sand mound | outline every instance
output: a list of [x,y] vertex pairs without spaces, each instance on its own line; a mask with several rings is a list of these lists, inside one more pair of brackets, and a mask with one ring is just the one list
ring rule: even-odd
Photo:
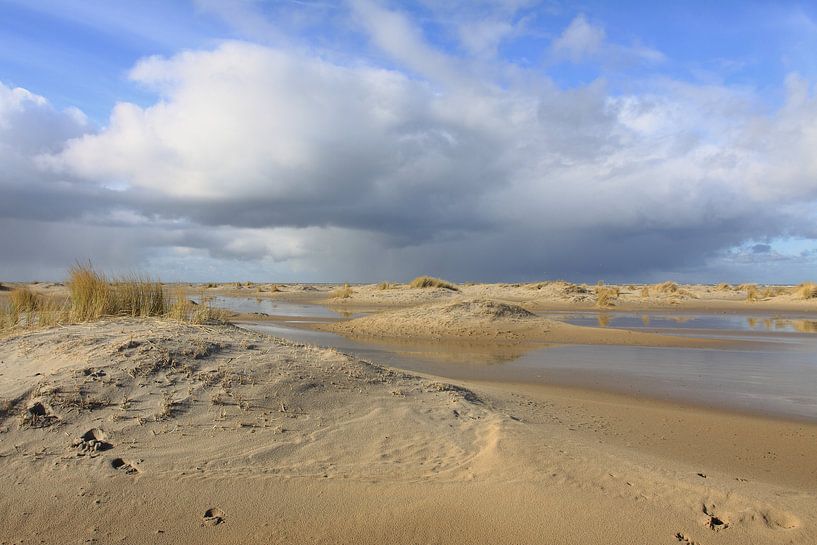
[[620,344],[650,346],[686,346],[711,347],[723,345],[722,341],[686,338],[625,330],[593,328],[573,325],[540,317],[520,306],[492,300],[475,299],[425,305],[383,312],[351,320],[327,324],[315,324],[315,328],[360,338],[405,340],[418,342],[431,341],[482,343],[494,344],[498,341],[562,343],[567,344]]
[[439,316],[453,317],[463,320],[474,319],[481,320],[485,319],[492,320],[496,320],[505,318],[520,319],[536,318],[534,314],[520,306],[516,305],[489,300],[471,300],[469,301],[459,301],[439,306],[434,309]]
[[381,337],[438,339],[447,338],[463,338],[484,336],[493,337],[499,336],[513,338],[517,329],[535,324],[546,328],[550,321],[541,319],[520,306],[490,300],[478,299],[466,300],[419,306],[386,312],[325,326],[329,330],[352,335]]

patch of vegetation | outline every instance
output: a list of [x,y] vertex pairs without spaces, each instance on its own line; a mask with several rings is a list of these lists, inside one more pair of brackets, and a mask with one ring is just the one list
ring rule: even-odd
[[618,287],[607,287],[603,285],[597,285],[595,289],[596,299],[596,306],[603,308],[608,308],[614,306],[620,294]]
[[37,310],[42,307],[43,301],[42,296],[36,294],[28,288],[24,287],[20,287],[11,291],[9,295],[9,299],[12,311],[18,313],[31,312]]
[[412,280],[409,285],[412,288],[442,288],[454,291],[459,291],[459,288],[453,284],[447,281],[441,279],[428,276],[421,276]]
[[68,283],[71,305],[71,318],[77,322],[96,320],[103,316],[131,316],[135,317],[162,316],[167,312],[167,303],[161,283],[134,275],[117,281],[110,281],[103,275],[97,272],[89,265],[76,265],[70,270]]
[[654,285],[654,288],[657,293],[666,294],[673,294],[679,292],[679,286],[675,282],[667,281],[662,283]]
[[211,298],[203,294],[199,297],[200,303],[196,303],[189,299],[184,289],[178,288],[171,299],[171,303],[168,309],[167,317],[171,319],[198,324],[226,322],[227,317],[226,312],[220,309],[213,308],[210,304]]
[[811,282],[804,282],[793,289],[793,294],[800,298],[805,299],[812,299],[817,298],[817,283]]
[[750,302],[754,302],[758,301],[761,297],[761,293],[757,286],[753,284],[743,284],[738,288],[746,292],[746,300]]
[[642,297],[646,298],[650,296],[650,287],[646,285],[642,287],[641,292],[641,297]]
[[348,284],[344,284],[344,286],[340,288],[334,290],[329,294],[330,298],[339,299],[344,299],[351,298],[354,293],[355,293],[353,289]]
[[160,282],[136,275],[112,281],[94,270],[91,265],[77,265],[70,270],[68,283],[69,299],[42,296],[25,287],[13,290],[7,298],[0,299],[0,331],[7,331],[20,327],[48,326],[67,323],[87,322],[110,316],[153,317],[162,317],[195,323],[223,322],[226,318],[226,312],[211,307],[208,300],[202,296],[203,303],[198,305],[189,300],[180,286],[175,299],[168,297]]

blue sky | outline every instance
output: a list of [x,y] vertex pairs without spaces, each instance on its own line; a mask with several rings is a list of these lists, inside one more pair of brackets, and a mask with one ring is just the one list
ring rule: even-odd
[[[74,259],[91,258],[111,270],[150,267],[167,279],[344,280],[398,279],[425,272],[463,279],[570,278],[799,281],[816,265],[816,156],[817,4],[797,2],[531,2],[523,0],[456,2],[295,1],[81,2],[0,0],[0,123],[10,169],[0,180],[9,199],[0,208],[0,225],[20,237],[32,237],[33,247],[0,266],[4,277],[58,277]],[[111,249],[119,239],[133,245],[134,252]],[[67,242],[68,233],[77,233],[82,242]]]
[[[792,70],[812,79],[817,73],[817,4],[802,2],[594,2],[538,2],[519,10],[508,20],[524,29],[499,45],[500,55],[514,63],[541,68],[562,86],[573,87],[605,76],[615,88],[629,90],[634,83],[631,76],[659,76],[751,86],[773,105],[781,100],[780,83]],[[147,101],[151,98],[127,80],[126,74],[139,59],[152,55],[170,55],[184,49],[207,48],[224,39],[242,39],[247,35],[204,5],[186,1],[107,2],[98,0],[85,2],[0,0],[0,72],[6,84],[23,87],[49,98],[57,107],[77,106],[97,122],[103,123],[117,100]],[[579,63],[548,61],[548,46],[578,14],[603,27],[610,42],[653,49],[665,56],[666,62],[652,63],[625,62],[608,64],[595,60]],[[373,54],[350,32],[332,26],[333,17],[323,18],[320,14],[343,11],[343,2],[242,1],[273,22],[282,9],[301,10],[318,18],[301,22],[293,41],[326,45],[326,40],[339,40],[330,46],[347,48],[355,54]],[[430,42],[444,50],[467,54],[452,36],[451,26],[457,24],[457,18],[438,14],[419,3],[393,1],[392,5],[414,16]],[[251,35],[251,39],[264,42],[263,36]],[[278,36],[270,34],[269,41],[278,41]]]

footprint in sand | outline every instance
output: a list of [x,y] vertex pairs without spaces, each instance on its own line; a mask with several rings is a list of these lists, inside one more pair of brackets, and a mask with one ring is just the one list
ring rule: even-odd
[[72,447],[78,448],[82,454],[88,453],[91,454],[112,449],[113,445],[107,441],[107,436],[100,428],[93,428],[84,433],[80,438],[72,443]]
[[58,419],[42,402],[35,402],[26,408],[26,410],[23,416],[23,424],[33,428],[40,428],[47,427],[58,421]]
[[728,528],[729,526],[728,522],[727,522],[718,516],[713,512],[713,508],[709,508],[707,505],[703,505],[702,512],[709,518],[706,524],[712,531],[719,531]]
[[675,534],[675,536],[676,540],[686,545],[698,545],[697,542],[691,539],[681,532],[679,532]]
[[124,473],[128,475],[135,475],[141,472],[139,470],[134,463],[129,463],[120,458],[116,458],[111,461],[111,467],[116,470]]
[[204,523],[208,525],[213,526],[219,525],[225,522],[225,513],[221,510],[217,508],[210,508],[205,511],[203,518]]

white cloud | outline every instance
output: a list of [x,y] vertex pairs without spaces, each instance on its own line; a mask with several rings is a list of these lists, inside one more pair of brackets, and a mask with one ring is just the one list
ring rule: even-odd
[[[737,244],[786,236],[817,237],[817,158],[817,100],[811,83],[791,75],[785,105],[770,112],[749,88],[696,84],[666,79],[644,79],[628,94],[611,93],[603,79],[566,91],[535,71],[508,66],[521,76],[498,83],[476,71],[479,66],[432,47],[409,16],[360,0],[350,15],[389,61],[333,56],[283,46],[272,47],[237,41],[140,61],[129,74],[134,83],[156,94],[153,104],[118,103],[105,126],[94,131],[79,111],[56,112],[43,97],[0,85],[1,223],[27,251],[0,244],[5,254],[53,268],[68,258],[121,242],[129,251],[102,251],[102,264],[129,265],[142,259],[167,267],[188,258],[212,264],[241,263],[234,270],[298,271],[306,279],[396,279],[425,272],[453,277],[630,275],[698,267]],[[560,55],[578,61],[626,56],[660,59],[649,50],[609,43],[602,28],[579,16],[553,45]],[[478,56],[508,29],[501,25],[475,38],[470,50]]]
[[552,46],[554,52],[557,56],[565,57],[574,62],[578,62],[597,55],[603,47],[606,37],[604,29],[600,26],[589,23],[584,15],[580,15],[573,19],[560,36],[555,39]]
[[[130,188],[125,197],[147,214],[184,218],[192,224],[234,226],[241,239],[208,238],[213,255],[252,258],[276,255],[276,247],[299,248],[275,258],[304,262],[325,258],[330,247],[377,253],[385,251],[423,264],[441,248],[464,263],[476,261],[487,251],[519,252],[504,262],[513,268],[564,269],[590,266],[571,244],[597,252],[617,236],[616,247],[640,258],[633,267],[668,265],[762,234],[779,235],[782,230],[768,204],[817,198],[811,145],[816,125],[814,98],[794,80],[787,105],[773,115],[764,117],[744,90],[661,81],[648,93],[612,97],[602,82],[566,92],[546,81],[511,89],[446,88],[442,93],[432,84],[411,79],[398,72],[364,65],[342,66],[317,57],[232,41],[210,51],[185,52],[174,57],[145,59],[130,73],[136,82],[156,90],[164,98],[148,108],[118,104],[106,129],[68,142],[63,152],[51,156],[51,166],[98,183],[120,179]],[[293,227],[273,243],[250,232]],[[669,246],[674,237],[690,239],[689,255]],[[530,244],[541,245],[539,258],[522,256]],[[802,220],[786,225],[789,230],[812,228]],[[339,254],[333,268],[345,266]]]
[[617,65],[628,64],[635,62],[654,64],[665,60],[664,54],[657,50],[640,44],[625,45],[609,41],[604,26],[590,22],[584,14],[577,15],[560,35],[551,43],[551,53],[554,60],[559,61],[567,60],[577,64],[588,61],[600,61],[606,64]]

